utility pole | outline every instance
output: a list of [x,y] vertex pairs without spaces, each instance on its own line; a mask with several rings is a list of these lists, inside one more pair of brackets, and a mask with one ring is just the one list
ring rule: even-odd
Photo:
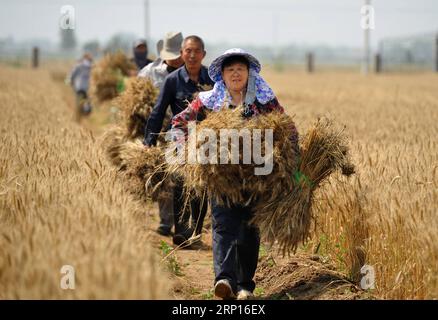
[[369,71],[370,61],[370,30],[373,26],[374,21],[370,21],[374,18],[374,13],[371,8],[371,0],[364,0],[364,5],[360,13],[368,15],[366,17],[362,16],[362,22],[361,24],[364,31],[363,56],[362,69],[362,73],[366,75]]
[[375,69],[375,73],[380,73],[382,72],[382,68],[383,50],[383,41],[380,41],[378,45],[378,50],[376,54],[375,55],[375,59],[374,63]]
[[144,22],[145,32],[145,39],[148,43],[148,46],[150,46],[150,11],[149,0],[144,0],[144,10],[145,18]]
[[312,52],[308,52],[306,55],[306,69],[308,73],[313,73],[314,69],[314,56]]
[[279,53],[277,33],[278,33],[278,24],[277,15],[275,11],[273,11],[272,14],[272,29],[273,49],[273,56],[274,64],[277,64],[279,59]]
[[376,53],[375,55],[375,59],[373,60],[375,60],[374,64],[375,66],[375,73],[381,73],[382,67],[382,58],[380,53]]
[[32,67],[34,68],[38,68],[39,64],[39,48],[35,46],[32,50]]
[[435,72],[438,72],[438,34],[436,34],[435,41]]

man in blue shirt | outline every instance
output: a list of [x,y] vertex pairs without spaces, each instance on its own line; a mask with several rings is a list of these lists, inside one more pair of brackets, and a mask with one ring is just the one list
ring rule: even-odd
[[[200,37],[192,35],[185,38],[182,43],[181,50],[181,56],[185,65],[168,75],[165,80],[157,101],[145,127],[145,134],[144,143],[147,147],[156,145],[157,138],[161,131],[168,106],[170,106],[173,116],[184,110],[193,99],[198,92],[212,89],[214,83],[208,75],[208,69],[201,64],[206,54],[204,43]],[[206,200],[204,204],[200,199],[195,199],[190,203],[192,220],[192,227],[188,226],[189,215],[183,212],[184,200],[182,194],[182,184],[178,183],[175,187],[174,192],[174,215],[175,231],[173,239],[174,244],[180,245],[186,242],[195,231],[195,235],[200,235],[207,207]]]
[[169,74],[165,80],[163,86],[153,110],[148,120],[145,130],[145,137],[144,144],[148,146],[156,145],[157,138],[162,128],[163,121],[165,117],[168,106],[170,106],[174,116],[184,110],[193,99],[193,95],[198,92],[212,89],[214,82],[209,78],[207,68],[202,65],[202,61],[206,54],[202,40],[198,37],[194,36],[190,36],[185,38],[182,44],[181,55],[185,65]]

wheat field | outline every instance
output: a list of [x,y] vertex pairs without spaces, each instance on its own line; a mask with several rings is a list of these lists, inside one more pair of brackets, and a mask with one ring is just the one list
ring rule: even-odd
[[350,138],[351,153],[358,172],[352,180],[339,176],[332,177],[330,183],[319,190],[315,207],[317,222],[315,233],[306,250],[317,250],[336,261],[340,269],[350,274],[358,282],[362,276],[359,269],[365,264],[374,267],[375,288],[372,292],[382,299],[425,299],[438,298],[438,97],[438,74],[428,73],[370,75],[366,77],[350,72],[323,72],[311,75],[298,72],[279,74],[268,70],[265,75],[275,89],[281,103],[289,114],[294,114],[299,131],[303,132],[318,116],[327,115],[343,126]]
[[[143,210],[124,190],[113,168],[105,162],[98,140],[91,133],[72,121],[73,114],[46,70],[12,69],[0,65],[0,103],[1,109],[0,126],[1,130],[0,143],[0,299],[161,299],[169,297],[169,282],[166,274],[162,273],[157,257],[143,228],[146,222]],[[74,267],[75,290],[61,289],[61,267],[67,265]]]
[[[142,229],[145,223],[144,208],[132,199],[110,165],[105,161],[98,137],[74,122],[72,112],[67,106],[64,94],[56,87],[47,70],[13,69],[0,65],[0,104],[2,113],[0,123],[0,299],[27,298],[65,299],[74,298],[134,298],[152,299],[169,297],[167,274],[163,274],[147,235]],[[338,269],[359,283],[362,276],[359,269],[366,264],[375,269],[375,288],[370,293],[381,299],[423,299],[438,298],[438,112],[438,75],[430,73],[390,74],[364,76],[352,71],[323,71],[310,75],[298,70],[286,70],[279,72],[266,68],[263,73],[288,113],[293,115],[299,131],[303,133],[320,116],[328,116],[344,126],[350,140],[351,153],[357,172],[351,179],[336,175],[317,192],[314,211],[317,220],[311,240],[299,249],[319,254],[336,263]],[[73,290],[60,290],[60,268],[64,265],[75,266],[77,288]],[[104,127],[99,120],[91,118],[91,123],[97,124],[94,132],[102,132]]]

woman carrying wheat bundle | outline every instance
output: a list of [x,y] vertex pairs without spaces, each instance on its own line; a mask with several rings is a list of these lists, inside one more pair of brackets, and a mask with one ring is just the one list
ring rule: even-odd
[[[241,49],[236,48],[228,50],[213,61],[209,68],[209,76],[215,83],[213,90],[203,92],[182,112],[174,117],[172,121],[174,138],[179,144],[185,143],[188,132],[188,125],[190,121],[203,119],[206,113],[217,112],[233,109],[241,113],[241,117],[249,119],[255,116],[272,112],[284,112],[272,90],[260,75],[261,65],[255,57]],[[225,201],[218,203],[214,197],[210,197],[212,212],[213,246],[213,259],[215,275],[215,295],[224,299],[247,299],[252,297],[255,286],[253,279],[257,265],[260,241],[259,230],[249,223],[254,214],[254,200],[240,204]],[[299,152],[298,143],[298,135],[294,124],[289,135],[298,157]],[[236,190],[241,190],[243,185],[235,185]]]

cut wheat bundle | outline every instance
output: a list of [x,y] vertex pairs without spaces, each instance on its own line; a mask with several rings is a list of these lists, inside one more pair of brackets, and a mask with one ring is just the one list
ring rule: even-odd
[[[211,140],[206,143],[200,139],[195,143],[197,152],[204,153],[206,146],[215,148],[213,154],[207,154],[207,157],[217,157],[216,161],[210,161],[206,163],[199,161],[169,164],[169,171],[176,175],[183,177],[186,187],[199,196],[203,195],[205,189],[210,198],[221,204],[225,201],[229,203],[246,203],[254,199],[266,190],[276,191],[277,185],[276,180],[282,175],[296,167],[297,153],[296,142],[293,138],[296,134],[295,127],[292,118],[285,114],[274,112],[261,116],[247,119],[241,116],[241,109],[224,109],[220,112],[212,112],[208,114],[206,119],[197,125],[196,131],[202,134],[203,130],[213,130],[218,138],[212,146]],[[259,154],[263,154],[268,143],[266,129],[272,129],[273,133],[272,158],[264,160],[273,161],[272,173],[265,175],[255,175],[256,168],[261,166],[248,159],[256,148],[256,142],[260,145]],[[229,133],[230,143],[226,147],[223,143],[224,137]],[[237,151],[238,164],[230,164],[231,159],[236,156]],[[190,136],[187,144],[190,145]],[[221,161],[225,158],[229,160]]]
[[348,154],[347,140],[343,131],[335,128],[332,122],[325,118],[321,118],[308,131],[301,141],[300,146],[300,159],[297,168],[286,176],[278,180],[279,188],[283,191],[273,196],[262,196],[254,208],[255,214],[251,222],[258,226],[264,239],[271,243],[277,242],[283,253],[294,252],[299,244],[306,241],[309,236],[313,217],[312,210],[313,193],[334,171],[339,170],[345,175],[350,176],[354,171],[354,167],[351,163]]
[[163,148],[159,146],[153,147],[145,147],[139,139],[132,141],[128,141],[122,144],[120,150],[120,167],[125,178],[127,178],[130,191],[134,194],[138,196],[139,199],[157,201],[162,198],[167,198],[172,194],[171,189],[174,183],[166,171]]
[[[212,112],[207,115],[206,119],[196,126],[196,134],[206,128],[220,137],[222,129],[234,130],[235,139],[229,144],[220,139],[212,143],[198,137],[192,146],[196,146],[196,161],[172,162],[168,167],[169,172],[183,178],[188,198],[194,193],[200,196],[206,191],[209,197],[217,203],[226,205],[235,204],[246,205],[250,203],[254,210],[254,217],[251,222],[258,226],[263,237],[271,243],[277,241],[281,250],[285,252],[294,251],[299,243],[306,240],[309,234],[312,217],[312,193],[336,169],[341,169],[347,176],[355,171],[349,160],[347,143],[343,130],[335,130],[331,121],[324,118],[317,121],[304,137],[299,146],[297,132],[292,118],[285,113],[273,112],[246,119],[242,115],[239,109],[224,109],[219,112]],[[257,145],[261,154],[265,154],[264,161],[272,161],[272,170],[266,174],[255,174],[260,165],[253,161]],[[211,162],[211,150],[220,152],[219,158],[225,153],[230,158],[238,151],[237,164],[220,163],[219,159]],[[253,151],[251,162],[245,162],[245,142],[247,149]],[[205,154],[209,161],[200,161],[199,155]],[[269,145],[269,129],[272,130],[272,146]],[[190,148],[190,136],[186,144]]]
[[158,95],[158,89],[154,87],[152,82],[148,79],[136,77],[134,78],[130,78],[127,82],[126,89],[117,98],[116,102],[121,111],[121,123],[125,128],[127,137],[133,139],[143,135],[144,133],[144,128],[152,111]]
[[123,52],[119,52],[112,54],[107,54],[93,66],[90,79],[90,97],[94,105],[95,104],[99,104],[107,100],[115,98],[119,93],[123,91],[125,84],[125,77],[129,76],[136,69],[135,65],[131,62],[129,60]]

